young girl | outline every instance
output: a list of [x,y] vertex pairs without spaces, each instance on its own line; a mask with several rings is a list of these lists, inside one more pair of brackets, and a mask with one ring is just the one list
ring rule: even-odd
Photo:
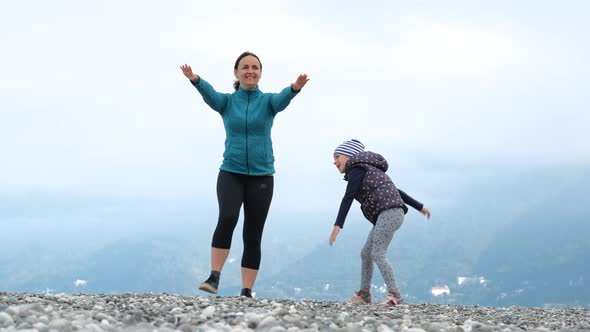
[[403,223],[404,216],[408,210],[406,203],[430,218],[430,211],[420,203],[396,188],[390,177],[385,173],[388,168],[388,163],[382,156],[374,152],[366,151],[364,145],[355,139],[343,143],[334,150],[334,164],[340,172],[345,174],[344,180],[348,181],[346,192],[342,200],[337,218],[330,239],[330,246],[334,243],[339,232],[343,227],[346,216],[354,199],[360,202],[363,214],[374,226],[369,233],[365,244],[361,252],[361,286],[350,301],[371,304],[370,288],[373,271],[373,263],[377,264],[388,290],[387,298],[382,304],[389,307],[404,303],[396,283],[393,270],[386,256],[387,249],[395,233]]

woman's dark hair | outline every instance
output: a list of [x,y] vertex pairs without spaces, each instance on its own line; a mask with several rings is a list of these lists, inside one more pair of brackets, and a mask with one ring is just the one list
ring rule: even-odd
[[[237,58],[237,59],[234,66],[234,69],[238,69],[239,62],[245,57],[248,56],[252,56],[256,58],[260,64],[260,69],[262,69],[262,65],[260,60],[258,57],[258,56],[251,52],[247,51],[243,53]],[[235,90],[238,91],[239,87],[239,80],[235,80],[233,84]]]

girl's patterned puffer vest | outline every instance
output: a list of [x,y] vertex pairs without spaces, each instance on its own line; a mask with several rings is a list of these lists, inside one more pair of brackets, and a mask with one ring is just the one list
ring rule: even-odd
[[384,157],[374,152],[366,151],[355,155],[347,162],[345,173],[348,174],[349,170],[354,167],[361,167],[366,170],[366,174],[363,180],[359,194],[354,198],[361,203],[361,209],[364,215],[371,223],[375,224],[380,213],[391,208],[402,208],[406,214],[408,209],[404,203],[398,191],[390,177],[385,173],[388,168],[388,164]]

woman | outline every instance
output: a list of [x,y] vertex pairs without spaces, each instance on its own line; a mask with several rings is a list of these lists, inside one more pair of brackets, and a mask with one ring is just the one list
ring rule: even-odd
[[251,297],[252,289],[257,276],[261,258],[261,237],[273,194],[274,158],[270,133],[274,118],[278,112],[283,111],[309,80],[305,74],[299,75],[295,82],[278,93],[264,93],[259,90],[258,85],[262,71],[262,66],[258,56],[250,52],[244,52],[237,59],[234,66],[234,75],[236,79],[233,93],[219,93],[201,77],[193,73],[191,67],[185,64],[181,66],[181,70],[201,95],[206,103],[222,117],[226,133],[225,148],[217,182],[217,193],[219,209],[219,218],[213,235],[211,253],[211,273],[208,279],[200,285],[198,289],[217,294],[221,271],[230,251],[232,235],[238,220],[241,206],[244,205],[244,223],[243,232],[244,250],[241,262],[242,284],[241,296]]

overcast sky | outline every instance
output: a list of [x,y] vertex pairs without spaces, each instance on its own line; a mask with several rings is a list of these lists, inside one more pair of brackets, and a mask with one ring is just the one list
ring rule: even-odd
[[417,173],[436,165],[476,164],[487,165],[566,165],[590,163],[590,116],[588,110],[590,44],[588,40],[590,1],[251,1],[19,1],[3,3],[0,13],[0,191],[4,193],[53,192],[160,197],[190,194],[214,195],[214,183],[223,150],[224,132],[220,116],[209,109],[178,68],[186,62],[220,92],[231,92],[234,60],[246,49],[259,55],[263,68],[260,90],[274,93],[293,82],[300,73],[307,73],[312,80],[275,121],[273,136],[278,181],[286,185],[306,187],[311,181],[328,186],[342,182],[332,163],[332,151],[343,139],[358,138],[370,149],[384,154],[392,165],[403,165]]

